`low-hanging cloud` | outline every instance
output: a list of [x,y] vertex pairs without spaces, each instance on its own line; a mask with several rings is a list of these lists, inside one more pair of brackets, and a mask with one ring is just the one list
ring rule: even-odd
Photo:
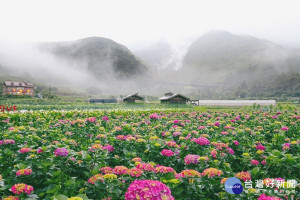
[[62,59],[60,59],[49,53],[39,51],[33,44],[25,43],[14,43],[5,41],[1,41],[0,50],[0,64],[9,70],[10,75],[14,75],[18,76],[24,73],[28,73],[36,80],[55,85],[58,84],[75,85],[79,85],[88,80],[94,81],[94,78],[90,75],[84,70],[80,70],[80,68],[73,65]]

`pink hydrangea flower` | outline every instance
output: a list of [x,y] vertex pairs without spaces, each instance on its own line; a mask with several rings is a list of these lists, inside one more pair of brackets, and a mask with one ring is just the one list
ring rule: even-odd
[[266,160],[264,160],[260,162],[262,163],[260,164],[266,165],[267,164]]
[[22,148],[18,151],[21,153],[27,153],[31,151],[31,148]]
[[110,152],[114,151],[114,147],[111,145],[105,145],[105,146],[101,148]]
[[221,131],[221,134],[223,135],[227,135],[230,134],[226,131]]
[[113,173],[117,175],[127,174],[128,168],[124,166],[117,166],[113,169]]
[[174,200],[174,198],[171,194],[171,189],[161,182],[156,180],[134,180],[130,185],[127,190],[125,194],[125,200],[134,200],[138,199],[143,200],[149,199],[154,200]]
[[196,164],[200,162],[199,161],[198,159],[201,157],[198,155],[194,155],[190,154],[186,156],[184,160],[186,165],[192,164]]
[[143,160],[141,158],[137,157],[136,157],[131,160],[134,162],[141,162]]
[[151,119],[158,119],[159,117],[157,113],[153,113],[155,114],[152,114],[148,117]]
[[133,169],[129,169],[127,172],[130,176],[135,177],[140,177],[142,175],[143,171],[142,169],[136,168],[131,168]]
[[170,147],[178,147],[178,146],[175,141],[167,141],[165,144]]
[[154,165],[153,167],[151,164],[145,163],[139,163],[136,167],[136,168],[141,169],[145,171],[155,171]]
[[201,177],[201,173],[195,170],[190,169],[186,169],[181,172],[177,174],[175,174],[175,178],[179,178],[190,177]]
[[291,144],[289,143],[284,143],[283,147],[281,148],[284,150],[286,150],[290,148]]
[[16,172],[16,176],[30,175],[32,172],[32,170],[30,169],[21,169]]
[[228,153],[233,155],[234,154],[234,150],[232,148],[228,147],[227,150]]
[[172,167],[160,166],[156,166],[154,171],[156,172],[154,173],[169,173],[170,172],[175,174],[176,173],[174,169]]
[[174,132],[172,135],[175,137],[181,135],[183,133],[179,132]]
[[210,153],[213,158],[216,158],[218,151],[217,153],[217,149],[213,149]]
[[268,196],[264,194],[261,194],[258,198],[258,200],[283,200],[281,198],[272,196]]
[[220,126],[220,124],[217,120],[214,124],[214,126]]
[[105,174],[110,173],[114,172],[112,171],[114,170],[110,167],[103,167],[99,169],[101,170],[100,171]]
[[207,168],[209,169],[205,169],[202,174],[202,176],[212,177],[216,176],[220,176],[224,173],[222,171],[215,168]]
[[90,117],[85,120],[92,123],[96,123],[96,119],[97,121],[96,117]]
[[205,129],[205,126],[199,126],[198,129]]
[[266,147],[260,144],[256,146],[256,149],[259,150],[265,150]]
[[179,124],[181,122],[178,120],[174,120],[173,123],[175,124]]
[[103,182],[104,180],[103,175],[101,174],[97,174],[88,179],[88,183],[93,184],[95,184],[98,180],[99,182],[99,180]]
[[202,146],[205,145],[209,145],[210,143],[210,142],[207,138],[203,137],[198,138],[196,140],[196,137],[193,141]]
[[287,127],[282,127],[281,130],[284,131],[288,131],[290,129]]
[[255,166],[258,165],[259,165],[259,161],[255,160],[251,160],[251,164]]
[[102,120],[107,121],[109,120],[109,117],[108,116],[104,116],[103,115]]
[[63,156],[64,157],[68,156],[69,153],[67,149],[65,148],[57,148],[54,152],[55,156]]
[[39,153],[43,153],[43,150],[40,148],[39,147],[37,151],[38,155]]
[[240,143],[236,140],[233,141],[236,146],[240,145],[238,144]]
[[0,140],[0,145],[5,144],[15,144],[15,141],[10,139],[6,139],[2,140],[4,141]]
[[236,177],[244,181],[244,182],[248,180],[251,180],[251,174],[248,172],[240,172],[236,174],[235,177]]
[[11,187],[11,191],[15,194],[20,195],[20,194],[25,193],[29,195],[32,193],[33,189],[33,187],[29,185],[23,184],[25,183],[19,183],[21,184],[16,184]]
[[164,149],[161,151],[162,156],[163,155],[169,157],[174,155],[174,152],[172,150]]

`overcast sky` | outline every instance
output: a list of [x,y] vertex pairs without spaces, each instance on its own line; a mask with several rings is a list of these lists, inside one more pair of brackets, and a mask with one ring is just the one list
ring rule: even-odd
[[240,34],[245,34],[274,41],[279,43],[293,45],[300,45],[300,1],[294,0],[203,0],[184,0],[180,1],[172,0],[109,0],[105,1],[79,0],[6,0],[0,0],[0,40],[35,42],[50,41],[62,41],[73,40],[93,36],[106,37],[126,45],[139,41],[165,38],[172,41],[178,38],[200,35],[209,30],[226,30],[233,33]]

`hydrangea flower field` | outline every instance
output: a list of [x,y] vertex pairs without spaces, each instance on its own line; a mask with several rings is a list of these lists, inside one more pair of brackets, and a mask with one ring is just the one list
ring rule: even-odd
[[[138,199],[142,200],[219,199],[299,199],[300,157],[300,114],[298,110],[288,111],[269,111],[217,110],[201,112],[182,109],[165,109],[163,110],[113,110],[109,111],[97,110],[45,111],[39,111],[20,113],[0,113],[0,196],[6,200],[10,199],[21,200],[25,199],[60,200],[117,200],[122,199],[131,200]],[[224,185],[228,177],[236,177],[241,180],[244,189],[241,194],[230,194],[226,192]]]

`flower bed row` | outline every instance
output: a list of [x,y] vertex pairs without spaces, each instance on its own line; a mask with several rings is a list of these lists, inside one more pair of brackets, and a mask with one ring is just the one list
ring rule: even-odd
[[[0,114],[0,196],[7,199],[101,199],[231,199],[236,197],[226,192],[224,184],[229,177],[236,177],[240,179],[244,187],[244,191],[238,196],[243,199],[271,199],[277,197],[282,199],[296,197],[299,193],[299,175],[300,117],[297,110],[291,112],[233,111],[227,112],[217,111],[197,112],[174,110],[114,111],[41,111],[37,112]],[[253,188],[245,187],[252,181]],[[260,187],[255,187],[261,181]]]

